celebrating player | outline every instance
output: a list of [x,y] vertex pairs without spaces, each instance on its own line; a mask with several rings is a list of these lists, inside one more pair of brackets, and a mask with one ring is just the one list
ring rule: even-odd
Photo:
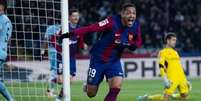
[[[51,37],[51,43],[56,49],[58,53],[57,56],[57,72],[58,76],[57,79],[57,83],[60,83],[60,85],[63,81],[63,73],[62,60],[61,51],[62,53],[61,41],[60,43],[58,39],[57,41],[58,38],[56,37],[61,35],[61,29],[60,27],[59,32],[55,33],[57,34]],[[76,74],[76,63],[75,54],[77,50],[77,36],[74,35],[74,36],[70,38],[71,42],[70,49],[70,80],[72,81],[73,78]],[[79,27],[78,23],[79,21],[79,11],[76,9],[72,9],[70,10],[69,23],[69,30],[71,31]],[[60,92],[60,93],[56,99],[56,101],[61,101],[61,100],[63,96],[63,87]]]
[[[7,7],[7,5],[6,0],[0,0],[0,72],[1,70],[0,74],[2,78],[2,72],[4,71],[2,71],[4,67],[3,64],[5,63],[7,56],[7,46],[12,33],[12,25],[10,20],[9,19],[4,13]],[[5,97],[7,101],[13,101],[13,99],[11,95],[7,89],[6,88],[3,82],[2,81],[1,79],[0,84],[0,93]]]
[[[186,99],[188,94],[191,87],[191,86],[190,82],[188,82],[184,73],[180,59],[180,58],[176,50],[174,49],[176,45],[176,41],[177,39],[175,34],[174,33],[170,33],[165,37],[166,47],[160,51],[159,56],[159,62],[160,74],[164,81],[165,90],[164,91],[164,95],[159,95],[161,94],[150,96],[146,96],[148,95],[142,96],[140,96],[136,99],[139,101],[168,101],[169,98],[172,98],[184,100]],[[180,94],[173,94],[176,90],[177,88]]]
[[65,34],[60,38],[62,39],[70,36],[73,34],[75,34],[81,37],[86,33],[93,32],[101,32],[101,34],[99,40],[95,44],[91,50],[91,54],[90,65],[88,71],[88,76],[87,80],[86,89],[85,89],[87,94],[89,98],[96,96],[99,86],[100,82],[101,83],[105,75],[108,82],[110,88],[108,93],[104,100],[105,101],[116,101],[116,99],[120,91],[121,86],[123,78],[123,74],[122,67],[120,62],[120,58],[123,51],[126,48],[133,50],[141,46],[141,36],[140,25],[138,21],[136,19],[136,10],[135,6],[131,3],[124,3],[121,9],[120,15],[113,15],[100,22],[84,27],[79,28],[75,30],[71,33]]

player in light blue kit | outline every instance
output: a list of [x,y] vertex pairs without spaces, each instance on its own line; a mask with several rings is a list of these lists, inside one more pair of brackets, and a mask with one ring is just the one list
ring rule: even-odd
[[[76,57],[77,47],[82,48],[84,44],[82,40],[83,39],[81,39],[75,35],[70,38],[71,42],[70,49],[70,81],[72,82],[73,79],[76,75]],[[56,47],[58,53],[57,57],[58,63],[57,61],[58,69],[57,68],[58,77],[57,82],[61,84],[63,83],[63,72],[62,61],[62,57],[61,52],[62,54],[62,48],[61,43],[58,39],[57,37],[61,35],[62,34],[61,30],[60,33],[56,33],[58,34],[51,38],[52,43],[54,43],[53,46],[55,46],[55,49]],[[80,27],[79,22],[80,14],[78,9],[70,9],[69,12],[69,31],[71,31],[75,29]],[[56,101],[62,101],[63,97],[63,87],[62,87],[59,94],[55,100]],[[55,41],[56,42],[58,43],[56,45]],[[79,45],[77,44],[78,42],[79,44]]]
[[[48,40],[48,56],[50,63],[50,71],[51,71],[49,83],[47,91],[47,95],[50,96],[54,96],[54,88],[57,82],[57,51],[51,42],[51,37],[60,32],[61,26],[62,25],[57,24],[56,25],[52,25],[47,28],[45,36],[45,39]],[[42,51],[42,54],[44,54],[44,51]]]
[[[6,9],[7,5],[6,0],[0,0],[0,77],[2,77],[3,64],[5,63],[7,56],[7,47],[9,40],[11,36],[12,30],[12,25],[10,20],[9,19],[4,13]],[[1,79],[0,82],[0,93],[5,97],[7,101],[13,101],[13,99],[11,95],[2,81]]]

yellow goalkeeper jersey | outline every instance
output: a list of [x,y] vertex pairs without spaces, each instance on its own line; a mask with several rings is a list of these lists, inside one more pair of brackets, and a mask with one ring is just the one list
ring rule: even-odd
[[172,81],[180,81],[184,80],[185,81],[186,79],[184,71],[182,67],[181,60],[180,62],[180,57],[177,52],[177,51],[172,48],[166,48],[162,49],[159,53],[159,61],[160,73],[162,77],[165,75],[167,75],[167,78]]

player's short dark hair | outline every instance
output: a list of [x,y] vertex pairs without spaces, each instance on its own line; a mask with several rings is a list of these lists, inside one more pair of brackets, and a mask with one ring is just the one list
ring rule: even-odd
[[176,37],[176,34],[172,32],[171,32],[167,33],[167,35],[165,37],[165,43],[167,43],[167,40],[171,39],[172,37]]
[[127,2],[125,4],[124,2],[122,6],[121,7],[121,11],[123,11],[127,9],[128,7],[132,7],[136,8],[136,7],[133,3]]
[[8,9],[7,8],[7,1],[5,0],[0,0],[0,5],[3,5],[4,6],[4,10]]
[[78,9],[70,9],[69,11],[69,15],[73,15],[71,14],[75,12],[79,12],[79,10]]

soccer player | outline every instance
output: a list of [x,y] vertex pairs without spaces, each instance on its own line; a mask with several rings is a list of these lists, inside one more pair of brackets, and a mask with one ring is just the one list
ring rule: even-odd
[[[44,47],[48,46],[48,56],[50,63],[50,69],[51,75],[50,73],[50,78],[47,91],[47,95],[50,96],[55,96],[54,93],[54,88],[57,82],[57,51],[53,45],[51,43],[51,36],[53,36],[57,33],[58,33],[61,27],[60,25],[56,24],[57,25],[52,25],[47,28],[45,35],[45,39],[49,41],[46,43],[44,43]],[[43,49],[41,53],[43,54],[45,53]],[[46,45],[47,44],[49,45]]]
[[[2,74],[4,66],[3,64],[5,63],[7,56],[7,46],[12,33],[12,26],[11,22],[7,16],[6,16],[4,12],[5,12],[7,7],[7,3],[6,0],[0,0],[0,72],[1,70],[0,74],[2,78]],[[2,81],[1,79],[0,84],[0,93],[5,97],[7,101],[13,101],[13,99],[11,95]]]
[[83,37],[85,33],[96,32],[100,32],[101,34],[98,41],[93,46],[90,52],[91,53],[90,64],[88,71],[88,75],[86,87],[85,91],[90,98],[96,96],[98,89],[100,84],[104,78],[105,75],[109,86],[109,91],[107,95],[104,100],[105,101],[116,101],[116,99],[120,91],[122,82],[123,80],[123,74],[122,67],[120,62],[121,54],[122,54],[124,49],[127,48],[134,51],[137,48],[141,46],[141,41],[142,43],[141,36],[140,25],[138,21],[136,19],[136,10],[135,6],[131,3],[126,3],[122,5],[121,9],[120,14],[113,15],[100,22],[84,27],[81,27],[77,29],[72,32],[65,34],[61,36],[61,39],[68,37],[69,37],[74,34],[78,35],[79,37],[83,38]]
[[[150,96],[144,95],[146,96],[140,96],[136,99],[139,101],[168,101],[169,99],[170,98],[184,100],[187,98],[191,85],[186,78],[180,59],[180,57],[176,50],[174,49],[176,45],[176,41],[177,39],[175,34],[173,33],[169,33],[165,38],[166,45],[164,49],[162,49],[159,53],[159,62],[160,74],[164,81],[165,90],[164,91],[164,95],[157,94],[157,95]],[[180,94],[173,94],[176,90],[177,88]]]
[[[52,44],[56,49],[58,53],[57,56],[57,75],[58,73],[57,82],[61,84],[62,84],[63,80],[63,74],[62,59],[61,52],[62,54],[62,49],[61,42],[57,42],[59,41],[57,37],[61,35],[61,30],[60,28],[59,33],[58,33],[54,36],[51,37],[51,42]],[[71,43],[70,48],[70,79],[72,82],[73,77],[76,76],[76,60],[75,55],[77,51],[77,47],[78,37],[74,35],[74,36],[70,38]],[[78,9],[71,9],[69,15],[70,15],[69,18],[69,30],[71,31],[75,29],[80,27],[78,23],[79,23],[79,14],[80,16]],[[63,87],[60,92],[60,93],[56,99],[56,101],[61,101],[63,96]]]

